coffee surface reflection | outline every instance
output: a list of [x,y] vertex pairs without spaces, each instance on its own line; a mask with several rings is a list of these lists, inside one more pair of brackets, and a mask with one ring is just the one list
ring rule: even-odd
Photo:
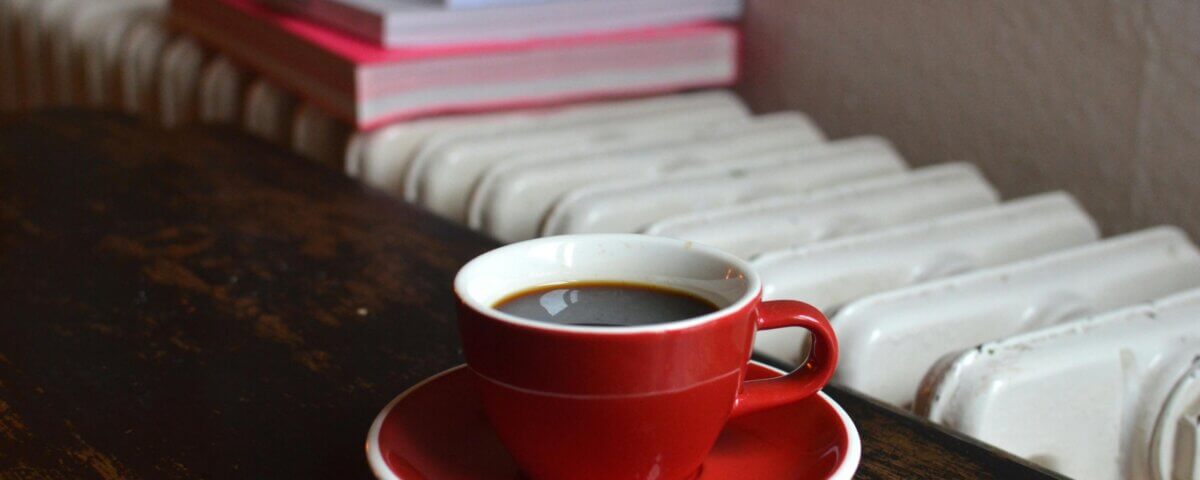
[[688,293],[662,287],[628,283],[604,282],[576,282],[539,287],[515,293],[498,302],[495,306],[496,310],[527,319],[562,325],[595,326],[612,327],[652,325],[690,319],[720,310],[710,302]]

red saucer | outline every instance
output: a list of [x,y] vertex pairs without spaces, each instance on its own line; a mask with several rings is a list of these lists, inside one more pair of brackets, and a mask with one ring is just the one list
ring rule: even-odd
[[[521,478],[511,458],[499,441],[483,414],[466,367],[460,366],[430,378],[398,396],[377,417],[368,435],[367,456],[376,477],[382,480],[517,480]],[[857,432],[851,420],[835,402],[822,393],[801,402],[735,419],[727,425],[704,464],[700,480],[754,479],[763,480],[830,479],[850,479],[858,465],[861,449]],[[781,372],[753,362],[747,374],[753,379],[777,376]]]

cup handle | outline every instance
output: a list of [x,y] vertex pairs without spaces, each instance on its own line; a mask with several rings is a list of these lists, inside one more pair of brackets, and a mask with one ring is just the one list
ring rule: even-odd
[[798,327],[806,329],[812,334],[813,341],[809,356],[803,365],[783,377],[750,381],[744,383],[741,391],[735,401],[732,416],[737,417],[799,400],[814,394],[827,384],[834,372],[838,357],[838,346],[834,331],[826,317],[815,307],[799,301],[783,300],[762,302],[756,312],[757,331],[788,327]]

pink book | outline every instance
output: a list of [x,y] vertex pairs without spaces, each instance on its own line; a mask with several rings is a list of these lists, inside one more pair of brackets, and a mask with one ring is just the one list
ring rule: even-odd
[[172,21],[181,28],[332,113],[363,128],[424,115],[538,106],[592,98],[629,96],[733,84],[738,74],[739,35],[732,26],[708,23],[541,40],[482,44],[385,49],[324,27],[259,6],[248,0],[172,0]]

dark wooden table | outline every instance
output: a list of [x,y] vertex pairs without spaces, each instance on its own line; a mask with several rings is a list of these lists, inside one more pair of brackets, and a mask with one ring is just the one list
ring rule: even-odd
[[[494,242],[368,190],[336,173],[230,130],[197,128],[166,132],[122,117],[66,111],[0,119],[0,479],[117,478],[370,478],[362,446],[372,418],[392,397],[422,379],[461,362],[449,284],[459,265],[495,246]],[[851,393],[828,389],[857,422],[865,446],[859,478],[1040,478],[1046,473]]]

